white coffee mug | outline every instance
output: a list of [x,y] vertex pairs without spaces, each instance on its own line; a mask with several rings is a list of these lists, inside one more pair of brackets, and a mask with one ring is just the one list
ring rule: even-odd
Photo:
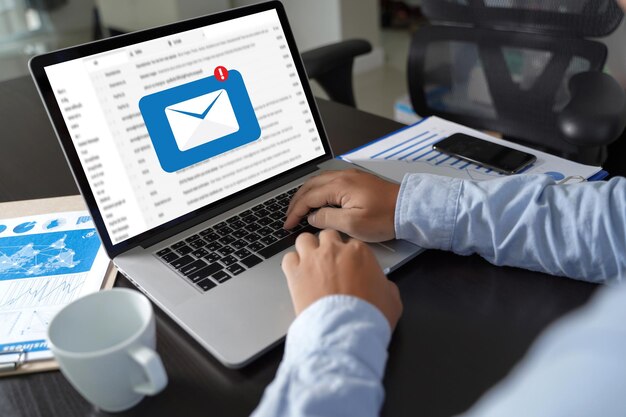
[[48,329],[48,340],[62,372],[78,392],[97,407],[105,411],[116,412],[128,409],[140,402],[147,395],[155,395],[167,385],[167,376],[159,356],[155,351],[156,343],[155,321],[152,307],[147,298],[138,292],[128,289],[116,288],[91,294],[74,301],[62,309],[52,320]]

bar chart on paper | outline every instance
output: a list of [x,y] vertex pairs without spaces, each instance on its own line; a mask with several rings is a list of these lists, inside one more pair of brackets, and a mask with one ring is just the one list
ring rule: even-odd
[[599,172],[601,168],[580,164],[500,139],[495,138],[483,133],[437,117],[430,117],[416,124],[400,130],[362,147],[341,156],[341,158],[371,170],[394,180],[401,181],[405,173],[428,173],[452,177],[475,180],[485,180],[497,178],[504,175],[482,166],[467,162],[451,156],[443,154],[433,149],[433,145],[454,133],[463,133],[488,141],[505,145],[511,148],[534,154],[538,158],[535,163],[524,169],[524,173],[539,173],[548,175],[558,181],[568,177],[588,178]]

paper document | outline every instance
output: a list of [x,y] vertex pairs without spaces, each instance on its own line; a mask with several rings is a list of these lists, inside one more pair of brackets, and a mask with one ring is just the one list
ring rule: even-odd
[[393,180],[400,182],[406,173],[428,173],[473,180],[486,180],[500,177],[504,175],[487,168],[443,154],[432,149],[433,144],[455,133],[462,133],[532,154],[537,157],[537,161],[525,169],[522,173],[545,174],[551,176],[557,181],[584,180],[591,177],[601,171],[601,167],[588,166],[501,139],[495,138],[479,131],[433,116],[341,156],[341,158],[361,166]]
[[[109,264],[109,260],[102,246],[91,217],[86,211],[77,211],[0,220],[0,353],[25,349],[27,361],[46,359],[53,357],[46,340],[47,328],[53,316],[64,306],[75,299],[100,289]],[[1,355],[0,362],[11,361],[11,355]]]

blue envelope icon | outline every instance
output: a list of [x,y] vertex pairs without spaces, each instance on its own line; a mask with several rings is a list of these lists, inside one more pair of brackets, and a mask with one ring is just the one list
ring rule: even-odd
[[221,81],[212,76],[145,96],[138,103],[160,164],[165,171],[174,172],[256,140],[260,137],[261,131],[241,75],[238,71],[230,70],[226,81]]

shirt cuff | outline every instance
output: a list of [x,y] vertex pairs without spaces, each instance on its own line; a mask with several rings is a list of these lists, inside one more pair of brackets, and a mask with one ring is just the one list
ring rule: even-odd
[[371,369],[377,377],[382,378],[387,357],[387,349],[391,336],[391,329],[388,321],[380,311],[371,304],[354,296],[342,295],[331,295],[318,300],[303,311],[292,324],[287,335],[285,351],[283,362],[288,363],[298,362],[309,356],[321,354],[327,356],[333,356],[333,352],[341,352],[354,357]]
[[396,238],[407,240],[425,248],[451,250],[462,183],[462,179],[426,174],[406,174],[402,181],[396,205],[395,220],[395,228]]

